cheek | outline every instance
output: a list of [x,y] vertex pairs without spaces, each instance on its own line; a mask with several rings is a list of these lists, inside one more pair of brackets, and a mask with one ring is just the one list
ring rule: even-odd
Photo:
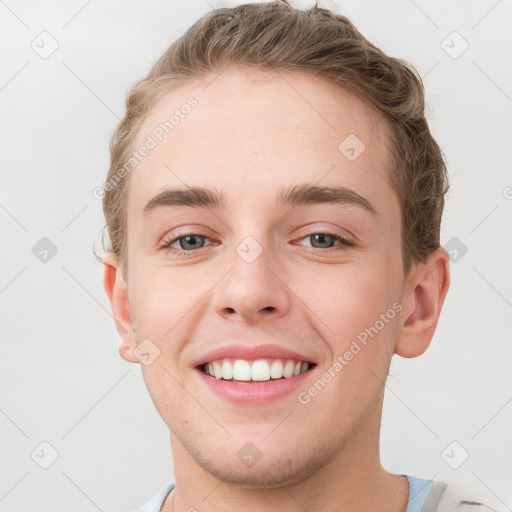
[[333,348],[342,349],[354,338],[366,328],[370,327],[379,319],[379,315],[391,307],[393,303],[393,293],[390,288],[390,283],[386,283],[386,271],[380,267],[369,268],[369,266],[355,265],[333,267],[328,273],[311,275],[306,280],[302,274],[302,281],[298,281],[293,289],[298,290],[297,294],[313,313],[319,323],[325,326],[320,330],[332,341]]
[[330,349],[332,360],[327,363],[325,379],[329,379],[334,376],[327,392],[319,402],[325,401],[326,407],[330,399],[347,408],[346,412],[349,418],[360,407],[360,403],[369,403],[378,400],[387,372],[398,313],[394,307],[396,295],[383,264],[371,267],[354,265],[338,268],[339,272],[331,272],[330,281],[316,281],[319,286],[303,288],[303,293],[307,295],[306,302],[315,313],[316,328],[320,330]]
[[153,271],[145,271],[141,268],[134,268],[130,303],[134,320],[140,334],[144,333],[148,337],[152,336],[158,339],[167,338],[177,322],[195,307],[211,285],[196,274],[192,277],[190,272],[182,272],[178,269],[166,269],[158,268]]

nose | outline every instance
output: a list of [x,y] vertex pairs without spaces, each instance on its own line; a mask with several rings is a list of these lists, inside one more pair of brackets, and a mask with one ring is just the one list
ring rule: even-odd
[[227,319],[239,319],[249,324],[256,324],[281,317],[287,313],[290,307],[292,293],[287,283],[288,280],[283,269],[278,263],[274,252],[267,246],[260,245],[253,237],[249,237],[237,246],[231,259],[231,269],[214,289],[213,305],[217,313]]

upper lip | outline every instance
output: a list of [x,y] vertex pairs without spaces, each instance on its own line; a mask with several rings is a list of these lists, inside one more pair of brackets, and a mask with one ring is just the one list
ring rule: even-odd
[[316,361],[310,356],[304,355],[279,345],[271,344],[253,345],[247,346],[238,344],[219,347],[208,352],[194,361],[193,366],[197,367],[203,364],[224,358],[230,358],[250,360],[257,359],[273,358],[278,359],[291,359],[297,361],[308,362],[316,364]]

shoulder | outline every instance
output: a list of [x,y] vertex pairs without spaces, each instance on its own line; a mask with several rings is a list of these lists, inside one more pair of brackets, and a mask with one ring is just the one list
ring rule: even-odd
[[430,492],[421,512],[508,512],[508,509],[494,496],[490,492],[484,495],[475,491],[466,486],[454,481],[442,480],[438,480],[434,482]]

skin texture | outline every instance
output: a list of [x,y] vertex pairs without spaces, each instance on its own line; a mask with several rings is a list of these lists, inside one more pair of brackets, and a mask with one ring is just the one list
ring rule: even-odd
[[[199,103],[131,172],[127,205],[128,263],[126,282],[113,252],[104,256],[104,284],[121,338],[120,354],[126,361],[141,364],[134,353],[137,343],[149,338],[161,353],[149,366],[141,365],[145,382],[157,409],[170,430],[176,486],[163,505],[162,511],[184,511],[194,507],[202,512],[244,509],[248,511],[405,511],[409,492],[406,478],[386,472],[379,460],[379,436],[384,388],[392,353],[405,357],[419,357],[430,344],[449,285],[449,257],[442,247],[430,255],[427,263],[414,266],[407,278],[403,277],[400,243],[401,220],[397,196],[387,182],[390,162],[384,121],[365,103],[345,91],[299,73],[269,73],[256,77],[231,67],[204,80],[182,85],[167,93],[150,112],[138,134],[136,147],[192,95]],[[302,390],[307,390],[350,346],[357,335],[374,324],[395,303],[402,308],[307,405],[299,403],[296,393],[260,407],[232,404],[212,394],[199,380],[191,365],[196,358],[214,348],[236,341],[247,344],[275,343],[313,357],[319,363]],[[275,206],[276,190],[300,183],[348,186],[369,200],[379,214],[375,216],[356,206],[325,204],[298,206]],[[196,186],[220,189],[230,201],[229,208],[162,207],[146,217],[141,213],[146,203],[164,187]],[[351,133],[364,142],[366,150],[352,162],[337,147]],[[249,235],[261,245],[262,254],[249,265],[235,249]],[[195,233],[197,249],[175,242],[172,248],[188,252],[184,256],[157,249],[163,242]],[[252,468],[241,463],[236,453],[249,441],[263,454]],[[343,248],[336,239],[321,244],[309,235],[339,233],[355,245]]]

